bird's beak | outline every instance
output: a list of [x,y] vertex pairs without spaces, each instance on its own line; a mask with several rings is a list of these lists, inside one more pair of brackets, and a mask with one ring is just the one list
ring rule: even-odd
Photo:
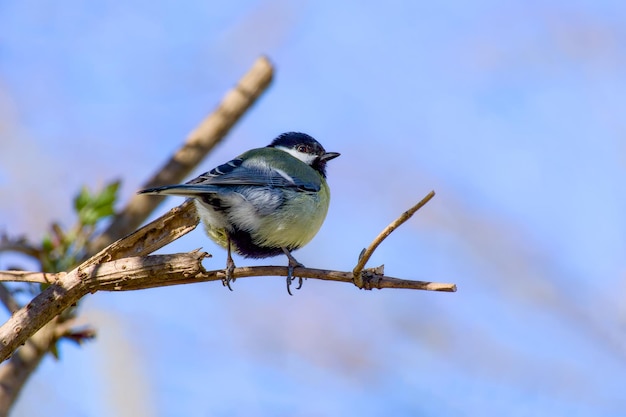
[[334,152],[327,152],[320,156],[320,160],[323,161],[328,161],[337,157],[340,156],[340,153]]

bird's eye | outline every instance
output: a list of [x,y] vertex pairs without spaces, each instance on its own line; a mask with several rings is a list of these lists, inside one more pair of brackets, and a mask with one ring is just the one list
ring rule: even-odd
[[298,152],[307,153],[308,153],[308,149],[306,145],[298,145],[297,150]]

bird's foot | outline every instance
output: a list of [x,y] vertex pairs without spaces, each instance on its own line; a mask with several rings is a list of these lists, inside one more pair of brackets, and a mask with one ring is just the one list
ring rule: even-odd
[[[287,289],[289,295],[293,295],[291,291],[291,286],[292,282],[296,279],[293,275],[294,268],[297,267],[304,267],[304,265],[300,263],[298,263],[294,265],[290,264],[288,267],[288,275],[286,279]],[[303,278],[301,277],[297,277],[298,279],[298,285],[295,289],[300,290],[303,284]]]
[[[289,295],[293,295],[291,291],[291,285],[295,278],[293,277],[294,267],[300,267],[304,268],[304,265],[299,262],[291,255],[290,251],[283,247],[284,254],[288,257],[289,261],[288,270],[288,275],[286,279],[287,289]],[[303,282],[303,278],[298,276],[298,286],[295,288],[298,290],[302,288]]]
[[234,262],[230,256],[227,259],[227,264],[225,270],[224,269],[225,276],[222,280],[222,285],[228,287],[229,291],[234,291],[231,287],[230,283],[235,281],[236,278],[233,275],[233,271],[234,273],[235,266]]

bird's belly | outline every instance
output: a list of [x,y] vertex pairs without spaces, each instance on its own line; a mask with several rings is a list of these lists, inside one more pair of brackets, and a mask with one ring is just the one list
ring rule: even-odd
[[322,204],[318,194],[312,193],[299,193],[286,200],[281,208],[266,216],[261,219],[261,225],[257,230],[251,231],[252,241],[262,247],[284,247],[291,250],[300,248],[310,242],[320,228],[325,218],[328,208],[328,204]]
[[[319,193],[309,193],[292,191],[281,196],[280,200],[272,203],[266,202],[262,205],[255,205],[239,193],[233,193],[228,199],[228,208],[217,208],[197,200],[195,202],[198,213],[204,224],[207,235],[220,246],[227,248],[229,237],[234,251],[246,257],[263,258],[281,254],[283,246],[289,250],[295,250],[305,245],[313,238],[320,228],[327,214],[329,195],[322,199]],[[327,192],[327,188],[320,192]]]

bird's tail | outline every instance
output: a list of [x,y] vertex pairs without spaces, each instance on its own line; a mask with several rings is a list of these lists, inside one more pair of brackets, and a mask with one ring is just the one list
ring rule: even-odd
[[179,184],[177,185],[172,185],[150,188],[138,191],[138,194],[167,195],[173,195],[189,197],[194,197],[203,194],[208,194],[217,192],[217,187],[209,185],[191,184]]

